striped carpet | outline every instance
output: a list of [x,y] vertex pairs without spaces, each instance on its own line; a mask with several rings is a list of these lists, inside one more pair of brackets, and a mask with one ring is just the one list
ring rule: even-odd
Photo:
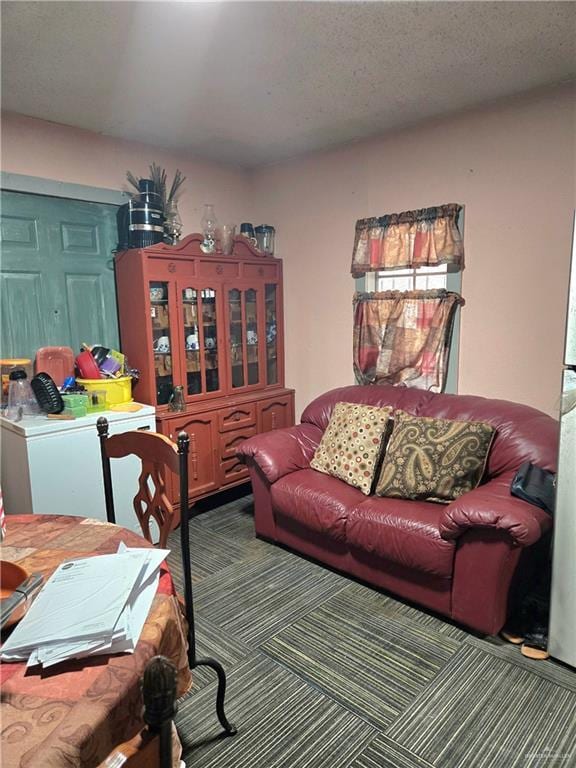
[[[523,658],[518,649],[495,638],[479,638],[456,626],[272,544],[254,538],[251,496],[238,497],[216,506],[214,500],[199,504],[200,513],[189,522],[194,578],[198,655],[211,655],[223,663],[228,675],[226,714],[239,728],[236,738],[223,738],[215,713],[215,679],[211,670],[197,669],[193,691],[180,702],[176,724],[182,740],[186,765],[194,768],[574,768],[576,764],[576,673],[554,661],[536,662]],[[172,534],[170,563],[177,585],[181,580],[178,533]]]

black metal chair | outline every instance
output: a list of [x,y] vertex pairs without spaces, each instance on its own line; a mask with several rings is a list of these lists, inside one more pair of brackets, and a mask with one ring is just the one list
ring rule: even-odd
[[176,701],[177,675],[174,665],[167,659],[161,656],[154,656],[147,665],[141,683],[143,703],[143,717],[145,726],[136,736],[114,748],[104,761],[100,764],[99,768],[173,768],[172,725],[177,709]]
[[[164,475],[168,470],[179,476],[181,521],[180,528],[181,553],[184,587],[184,605],[188,628],[188,661],[191,669],[201,666],[211,667],[216,673],[218,680],[216,707],[217,715],[226,735],[234,735],[237,731],[235,726],[228,721],[224,709],[226,686],[226,674],[221,664],[213,658],[197,658],[188,523],[188,464],[189,438],[186,432],[179,432],[177,445],[159,433],[134,431],[108,436],[108,423],[105,417],[100,417],[96,423],[100,442],[107,518],[110,523],[116,524],[112,485],[110,459],[121,458],[131,455],[137,456],[142,461],[142,471],[139,478],[139,487],[133,501],[134,510],[146,539],[152,542],[150,531],[150,519],[154,518],[160,531],[159,546],[164,548],[173,525],[174,511],[166,493]],[[150,489],[150,479],[154,486],[154,493]]]

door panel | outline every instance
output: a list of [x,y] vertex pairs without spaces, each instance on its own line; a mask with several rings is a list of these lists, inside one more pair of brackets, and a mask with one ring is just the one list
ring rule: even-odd
[[[13,357],[20,356],[22,338],[28,339],[29,347],[24,348],[25,353],[29,348],[34,350],[45,344],[46,334],[46,320],[42,298],[43,290],[41,274],[37,273],[23,273],[15,272],[0,273],[0,300],[2,328],[1,344],[2,356]],[[26,307],[26,312],[22,311],[22,307]],[[30,354],[25,356],[34,357]]]
[[2,245],[2,260],[0,276],[0,298],[2,306],[2,326],[0,339],[1,357],[33,357],[39,346],[62,345],[78,350],[82,341],[118,348],[118,327],[112,252],[116,242],[116,206],[37,195],[1,191],[2,214],[0,220],[0,233]]
[[[181,417],[161,422],[163,434],[167,431],[170,439],[176,442],[180,431],[184,431],[188,434],[190,441],[189,447],[188,470],[189,475],[188,479],[189,493],[191,499],[195,497],[217,489],[218,485],[217,473],[218,469],[217,459],[218,443],[218,435],[216,427],[216,419],[214,414],[198,414]],[[178,485],[173,485],[175,491]]]
[[60,227],[60,235],[62,252],[68,254],[79,254],[97,256],[99,255],[98,233],[98,227],[94,225],[77,224],[69,222],[61,222]]
[[106,336],[105,319],[105,300],[106,286],[101,275],[88,275],[66,274],[65,279],[68,308],[70,317],[75,319],[75,325],[76,337],[82,341],[91,340],[86,343],[96,342]]
[[27,248],[33,250],[38,250],[38,240],[37,221],[33,218],[15,216],[11,216],[3,214],[1,218],[1,227],[0,227],[2,242],[4,248]]
[[262,401],[258,403],[258,432],[262,433],[276,429],[292,426],[294,423],[292,395],[286,395]]

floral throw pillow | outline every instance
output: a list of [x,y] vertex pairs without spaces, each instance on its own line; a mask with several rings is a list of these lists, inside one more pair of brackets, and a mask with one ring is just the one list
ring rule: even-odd
[[380,454],[382,437],[385,432],[392,409],[352,403],[341,402],[336,404],[325,432],[310,464],[312,468],[340,479],[348,484],[358,488],[367,496],[370,492],[376,467]]
[[471,421],[467,422],[426,417],[415,417],[398,410],[394,415],[394,426],[382,464],[375,494],[382,496],[421,500],[437,501],[446,503],[477,487],[482,480],[495,431],[489,424]]

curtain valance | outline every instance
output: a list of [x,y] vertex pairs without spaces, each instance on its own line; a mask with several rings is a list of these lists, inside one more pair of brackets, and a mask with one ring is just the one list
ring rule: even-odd
[[448,354],[456,309],[464,300],[457,294],[440,288],[439,290],[393,291],[374,293],[356,293],[354,297],[354,370],[357,384],[388,384],[415,387],[435,392],[443,392],[446,377]]
[[457,219],[462,207],[456,203],[357,220],[351,272],[354,277],[362,277],[366,272],[448,264],[462,267],[464,253],[462,237],[457,224]]

